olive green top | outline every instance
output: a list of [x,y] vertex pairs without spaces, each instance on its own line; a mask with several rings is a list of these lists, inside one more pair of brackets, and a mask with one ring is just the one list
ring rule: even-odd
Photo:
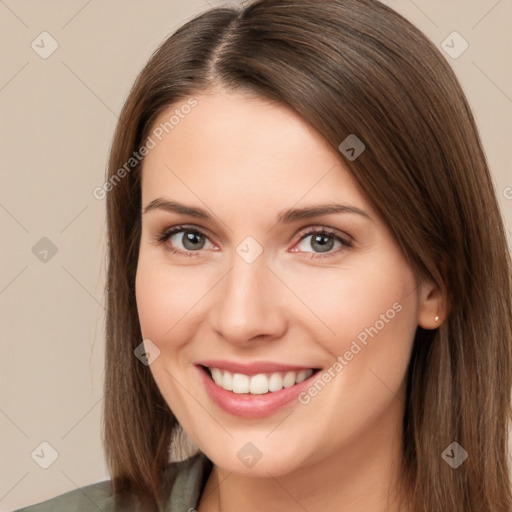
[[[168,500],[165,505],[164,512],[188,512],[196,509],[207,480],[212,468],[212,462],[201,452],[200,452],[183,461],[170,463],[167,469],[165,478],[170,482],[171,492]],[[110,479],[80,488],[71,491],[38,504],[14,511],[17,512],[128,512],[127,508],[115,507],[114,498],[110,485]]]

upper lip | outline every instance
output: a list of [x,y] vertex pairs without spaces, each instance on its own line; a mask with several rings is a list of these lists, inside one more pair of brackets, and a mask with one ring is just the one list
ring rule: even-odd
[[315,368],[311,366],[297,365],[265,361],[258,361],[246,363],[222,360],[203,360],[195,364],[207,367],[227,370],[232,373],[239,373],[247,375],[254,375],[264,373],[269,373],[306,370]]

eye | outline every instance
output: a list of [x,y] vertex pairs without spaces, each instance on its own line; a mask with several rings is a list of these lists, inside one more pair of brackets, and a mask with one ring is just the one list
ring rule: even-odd
[[[312,252],[307,249],[313,249],[311,256],[311,258],[328,257],[336,254],[345,249],[353,246],[351,241],[347,236],[343,236],[325,228],[318,228],[320,229],[311,230],[304,234],[297,245],[298,249],[292,249],[291,252]],[[337,244],[338,250],[332,250],[336,245]]]
[[191,257],[194,256],[198,256],[201,254],[194,254],[194,252],[198,252],[204,249],[208,249],[208,243],[213,247],[215,247],[210,241],[206,234],[197,228],[190,226],[177,226],[168,230],[167,230],[159,235],[156,241],[161,244],[165,244],[166,249],[173,253]]
[[[201,256],[201,250],[206,249],[219,250],[212,243],[207,235],[201,230],[193,226],[188,226],[180,225],[164,231],[156,237],[155,242],[164,245],[166,250],[179,255],[190,257]],[[298,244],[289,252],[302,252],[311,254],[310,258],[319,258],[333,256],[344,250],[353,246],[351,239],[347,235],[343,236],[326,228],[320,228],[316,229],[311,229],[302,235]],[[332,249],[337,247],[337,251]]]

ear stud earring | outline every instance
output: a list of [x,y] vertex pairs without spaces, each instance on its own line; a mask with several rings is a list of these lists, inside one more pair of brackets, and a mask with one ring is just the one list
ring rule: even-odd
[[436,323],[439,322],[439,317],[437,314],[434,319],[434,320]]

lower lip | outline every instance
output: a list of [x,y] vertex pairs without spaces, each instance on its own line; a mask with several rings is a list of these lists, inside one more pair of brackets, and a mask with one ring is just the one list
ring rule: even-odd
[[212,400],[225,411],[235,416],[246,418],[260,418],[273,414],[291,402],[297,399],[298,395],[310,385],[313,379],[317,376],[318,372],[313,373],[310,377],[299,383],[279,391],[262,394],[239,394],[225,390],[219,386],[210,378],[202,367],[198,366],[197,367],[207,392]]

